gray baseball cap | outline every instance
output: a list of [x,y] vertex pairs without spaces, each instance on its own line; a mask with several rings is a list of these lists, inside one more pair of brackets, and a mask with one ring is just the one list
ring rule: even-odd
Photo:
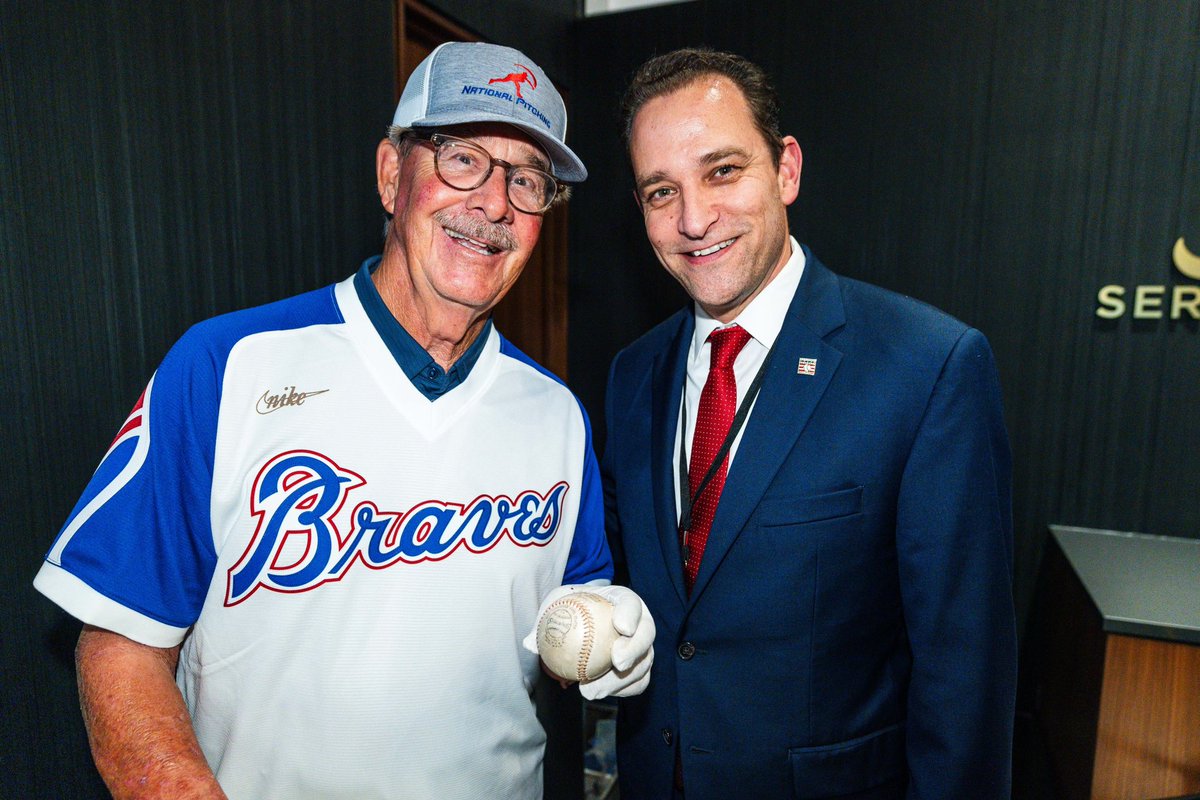
[[518,50],[488,43],[447,42],[439,46],[419,64],[407,81],[393,119],[393,124],[407,128],[424,128],[481,122],[498,122],[513,125],[534,138],[550,156],[552,174],[564,182],[581,182],[588,176],[581,159],[565,145],[567,118],[564,101],[539,66]]

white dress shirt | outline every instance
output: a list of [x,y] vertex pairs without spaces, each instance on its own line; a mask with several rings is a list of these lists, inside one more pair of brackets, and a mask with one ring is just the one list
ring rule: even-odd
[[[724,324],[708,315],[699,305],[694,303],[695,327],[688,355],[684,405],[687,415],[685,426],[686,455],[690,456],[701,392],[709,374],[711,346],[707,340],[712,331],[737,324],[752,336],[735,359],[734,369],[739,407],[764,360],[777,338],[805,268],[805,256],[797,241],[790,236],[791,255],[783,268],[742,311],[733,321]],[[682,512],[678,478],[680,472],[678,432],[673,451],[676,480],[676,503],[677,517]],[[749,417],[737,435],[729,452],[729,462],[731,466]],[[676,432],[681,427],[677,419]]]

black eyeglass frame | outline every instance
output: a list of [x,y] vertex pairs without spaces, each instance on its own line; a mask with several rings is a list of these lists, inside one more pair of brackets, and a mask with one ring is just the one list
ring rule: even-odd
[[[409,130],[400,137],[433,146],[435,173],[444,184],[459,191],[471,191],[480,187],[489,179],[496,166],[504,168],[506,196],[510,204],[523,213],[538,215],[545,214],[560,194],[566,191],[569,187],[544,169],[531,165],[515,165],[505,160],[496,158],[481,145],[466,139],[438,132],[426,132]],[[458,186],[448,180],[441,172],[438,155],[442,146],[451,143],[460,143],[481,151],[490,161],[488,169],[483,172],[477,182],[469,186]],[[519,169],[534,171],[547,177],[547,200],[539,210],[530,210],[522,207],[512,197],[509,181],[514,171]]]

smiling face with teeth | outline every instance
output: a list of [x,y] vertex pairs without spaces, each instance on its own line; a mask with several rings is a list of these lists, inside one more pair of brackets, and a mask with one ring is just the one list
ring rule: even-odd
[[661,263],[709,315],[725,323],[734,319],[783,267],[790,255],[786,207],[797,197],[802,155],[794,137],[785,136],[778,165],[756,124],[742,91],[725,76],[707,75],[675,91],[648,100],[633,117],[629,145],[638,202],[643,214],[648,238]]
[[[480,331],[491,309],[501,300],[519,276],[538,239],[543,216],[520,212],[507,199],[504,170],[496,167],[481,187],[464,191],[447,186],[435,173],[433,147],[412,141],[399,148],[385,139],[377,150],[378,186],[383,206],[393,217],[384,246],[383,259],[372,277],[385,303],[404,327],[443,367],[456,360]],[[527,164],[549,170],[548,158],[532,140],[511,126],[490,123],[448,128],[445,132],[480,145],[495,157],[513,164]]]

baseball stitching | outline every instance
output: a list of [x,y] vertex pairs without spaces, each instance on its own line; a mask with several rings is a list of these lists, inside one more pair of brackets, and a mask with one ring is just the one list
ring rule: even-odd
[[580,658],[577,664],[578,682],[584,682],[587,678],[587,669],[593,645],[595,625],[593,618],[586,604],[572,598],[566,598],[570,603],[581,615],[583,619],[583,638],[581,646]]

